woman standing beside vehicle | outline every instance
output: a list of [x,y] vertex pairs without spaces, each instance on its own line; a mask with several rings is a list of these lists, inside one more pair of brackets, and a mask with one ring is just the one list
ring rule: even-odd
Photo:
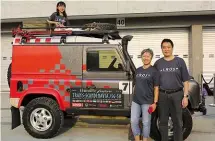
[[139,121],[141,113],[142,113],[143,134],[143,141],[147,141],[149,137],[150,134],[151,118],[150,108],[152,108],[151,112],[155,111],[157,102],[158,101],[159,83],[159,73],[151,64],[151,63],[153,56],[153,51],[150,49],[146,49],[141,52],[141,56],[143,64],[144,65],[136,69],[135,86],[134,95],[131,108],[131,128],[136,141],[140,141],[140,137],[141,135],[139,125]]

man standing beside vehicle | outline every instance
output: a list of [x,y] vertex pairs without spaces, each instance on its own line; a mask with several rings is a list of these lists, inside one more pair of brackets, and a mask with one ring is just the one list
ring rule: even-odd
[[169,113],[170,113],[174,128],[174,141],[183,141],[182,125],[182,108],[185,108],[188,104],[188,89],[189,85],[188,82],[189,78],[189,74],[185,62],[182,58],[173,56],[173,49],[174,45],[172,41],[169,39],[164,39],[161,43],[161,47],[164,57],[156,61],[154,65],[160,72],[160,81],[158,106],[159,118],[160,122],[159,124],[159,128],[161,136],[161,141],[168,141],[168,127]]

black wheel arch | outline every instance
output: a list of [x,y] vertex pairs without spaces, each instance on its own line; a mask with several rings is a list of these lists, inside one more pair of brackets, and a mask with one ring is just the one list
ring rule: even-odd
[[31,94],[27,94],[23,99],[21,103],[21,106],[25,106],[30,102],[35,99],[41,97],[45,97],[50,98],[54,100],[59,104],[56,98],[55,96],[54,98],[54,96],[50,94],[45,94],[44,92],[44,94],[30,93]]
[[10,63],[8,67],[7,76],[7,80],[9,88],[10,86],[10,82],[12,71],[12,63]]
[[193,109],[197,109],[198,108],[200,103],[201,103],[201,93],[200,89],[201,90],[199,85],[198,82],[193,79],[190,79],[189,82],[189,105],[190,103],[189,107]]

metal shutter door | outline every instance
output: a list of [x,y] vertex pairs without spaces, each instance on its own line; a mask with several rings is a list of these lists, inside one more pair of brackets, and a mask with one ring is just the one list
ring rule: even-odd
[[125,30],[121,30],[120,33],[121,36],[129,35],[133,35],[133,39],[129,42],[128,47],[128,51],[132,58],[136,66],[137,67],[141,66],[142,62],[140,56],[141,51],[146,48],[150,48],[152,49],[154,53],[154,57],[152,61],[153,65],[155,61],[163,56],[160,45],[162,40],[165,38],[168,38],[172,40],[174,44],[174,52],[173,50],[174,55],[177,55],[185,60],[186,63],[189,70],[189,58],[188,54],[189,48],[189,29],[187,28],[166,28],[164,29],[139,29]]
[[[213,73],[215,73],[215,27],[203,27],[203,52],[204,56],[203,61],[203,75],[206,81],[209,82],[213,77]],[[208,86],[210,87],[213,87],[213,83],[215,81],[211,81],[213,82]]]
[[1,39],[1,46],[2,50],[1,63],[1,86],[3,91],[8,90],[9,90],[8,84],[7,81],[7,73],[8,67],[12,60],[11,61],[12,53],[12,46],[11,41],[12,43],[13,39],[11,35],[12,34],[2,34]]

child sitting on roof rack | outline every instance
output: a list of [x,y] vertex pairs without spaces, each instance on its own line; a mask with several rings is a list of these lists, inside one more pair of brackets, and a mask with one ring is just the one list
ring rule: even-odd
[[[68,26],[70,25],[69,21],[67,17],[66,10],[65,12],[66,5],[65,3],[61,1],[62,2],[58,2],[56,6],[56,12],[55,12],[49,17],[47,21],[51,26],[51,28],[62,27]],[[61,30],[65,28],[57,28]],[[54,27],[53,25],[54,23]]]

